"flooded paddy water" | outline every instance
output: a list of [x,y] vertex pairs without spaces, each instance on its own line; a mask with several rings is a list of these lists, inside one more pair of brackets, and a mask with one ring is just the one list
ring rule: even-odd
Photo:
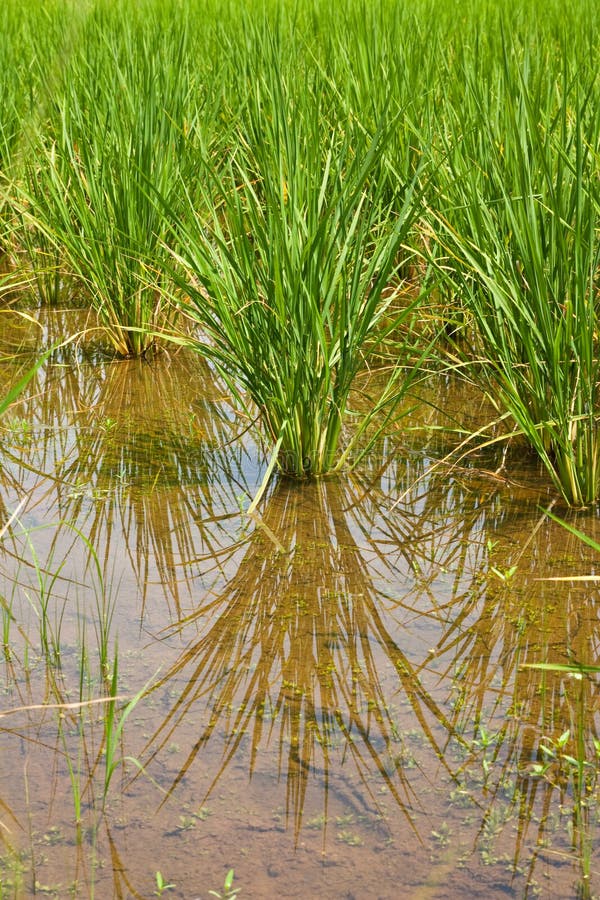
[[[4,521],[19,510],[2,539],[3,694],[0,715],[0,896],[130,898],[224,896],[228,869],[242,898],[340,898],[591,897],[600,892],[598,851],[598,675],[576,668],[598,663],[598,591],[596,554],[543,512],[556,500],[536,465],[517,445],[507,452],[488,447],[454,462],[439,462],[461,439],[438,428],[452,422],[423,401],[353,473],[309,483],[273,480],[254,517],[244,514],[268,464],[246,421],[235,414],[205,365],[181,352],[147,361],[108,361],[98,350],[56,351],[2,421],[0,501]],[[422,394],[473,431],[491,417],[479,393],[462,385],[433,377]],[[0,340],[3,351],[39,350],[38,329],[7,313]],[[43,343],[77,330],[77,312],[43,311]],[[599,537],[595,510],[570,514],[556,502],[552,509],[592,537]],[[15,378],[18,360],[0,369],[3,391]]]

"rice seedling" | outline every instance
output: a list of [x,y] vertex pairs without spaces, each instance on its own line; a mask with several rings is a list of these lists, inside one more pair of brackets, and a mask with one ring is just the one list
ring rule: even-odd
[[81,827],[83,811],[83,800],[86,788],[85,755],[85,748],[84,721],[80,710],[76,718],[77,724],[78,746],[76,758],[69,750],[63,719],[59,718],[58,723],[58,732],[62,743],[64,756],[68,772],[78,841],[81,840]]
[[[359,128],[334,126],[322,135],[329,111],[323,107],[320,82],[308,78],[295,88],[284,70],[275,41],[265,37],[262,53],[269,59],[263,71],[255,73],[254,86],[237,133],[238,148],[220,168],[205,166],[207,222],[195,214],[192,202],[186,219],[173,227],[181,250],[176,256],[185,273],[179,277],[179,305],[202,329],[195,348],[213,362],[240,403],[246,404],[245,393],[253,400],[274,451],[270,462],[286,475],[305,478],[341,469],[369,419],[405,389],[410,379],[395,366],[381,397],[345,449],[339,450],[343,424],[349,413],[349,396],[357,374],[393,327],[409,321],[416,302],[397,303],[403,287],[395,278],[404,257],[401,248],[419,207],[414,181],[397,185],[400,207],[386,199],[384,183],[375,177],[395,122],[382,122],[371,139]],[[390,314],[395,302],[400,308]]]
[[[107,710],[102,720],[103,730],[103,740],[102,751],[104,759],[104,774],[102,796],[102,805],[106,805],[112,780],[117,769],[131,763],[141,774],[147,774],[144,768],[137,758],[119,754],[119,748],[122,743],[124,727],[127,719],[151,688],[152,679],[148,682],[123,706],[116,706],[122,698],[118,693],[119,666],[118,661],[118,649],[116,643],[109,689],[110,700],[107,704]],[[154,781],[153,784],[162,790]]]
[[455,125],[456,143],[448,149],[448,174],[444,212],[436,216],[435,232],[447,253],[444,263],[451,279],[459,288],[476,328],[477,373],[500,410],[508,411],[546,468],[555,487],[571,505],[585,505],[600,498],[600,445],[597,438],[600,376],[596,316],[600,266],[600,191],[596,174],[600,155],[600,124],[597,114],[597,78],[580,84],[565,68],[557,88],[542,72],[532,72],[527,57],[517,68],[506,40],[502,67],[491,90],[466,72],[467,94]]
[[[49,665],[60,669],[61,661],[61,643],[60,639],[61,625],[65,610],[66,600],[59,604],[54,596],[54,589],[59,579],[65,560],[59,566],[54,566],[52,556],[45,566],[41,564],[31,539],[31,531],[25,531],[25,538],[29,548],[36,576],[36,592],[35,596],[26,595],[39,620],[39,635],[41,652]],[[54,601],[55,608],[54,623],[49,617],[50,600]]]

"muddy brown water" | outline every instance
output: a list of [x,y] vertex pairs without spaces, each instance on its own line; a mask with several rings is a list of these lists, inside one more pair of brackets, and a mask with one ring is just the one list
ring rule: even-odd
[[[536,668],[539,663],[596,665],[600,632],[597,583],[579,579],[598,570],[599,556],[543,514],[556,499],[533,461],[515,443],[503,461],[500,449],[486,448],[451,465],[439,461],[461,438],[437,426],[477,429],[491,413],[478,393],[450,381],[433,381],[424,391],[447,415],[422,402],[353,474],[306,485],[273,480],[255,519],[242,515],[265,472],[265,456],[205,366],[181,353],[146,362],[112,362],[95,348],[60,351],[41,369],[2,422],[0,500],[4,521],[27,498],[1,543],[3,686],[0,726],[0,897],[150,898],[160,894],[156,873],[170,886],[162,895],[190,900],[221,892],[230,867],[241,898],[338,898],[593,897],[600,889],[598,852],[598,675]],[[8,315],[0,323],[0,350],[21,355],[0,367],[2,391],[45,342],[79,327],[77,312],[41,313],[42,331]],[[591,536],[600,537],[595,510],[569,514],[557,502],[553,509]],[[117,692],[111,742],[105,702]]]

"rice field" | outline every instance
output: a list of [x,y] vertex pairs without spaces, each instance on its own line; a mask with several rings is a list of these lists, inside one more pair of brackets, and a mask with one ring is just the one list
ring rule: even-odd
[[598,309],[600,296],[600,25],[593,0],[562,3],[417,0],[414,4],[273,0],[218,4],[211,0],[5,0],[0,9],[0,553],[3,701],[0,710],[0,897],[324,897],[595,897],[600,889],[597,829],[597,516],[600,488]]

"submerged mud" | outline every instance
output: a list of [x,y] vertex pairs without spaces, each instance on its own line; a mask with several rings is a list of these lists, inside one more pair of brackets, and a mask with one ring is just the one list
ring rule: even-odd
[[[597,554],[545,514],[548,507],[594,538],[597,527],[594,509],[577,515],[560,508],[536,467],[514,443],[445,458],[460,443],[455,424],[475,432],[491,414],[477,393],[451,381],[434,382],[415,410],[354,473],[309,484],[274,480],[254,516],[244,514],[267,465],[262,451],[208,368],[182,354],[120,363],[73,348],[50,359],[3,421],[0,502],[4,521],[23,503],[2,540],[3,701],[0,722],[1,896],[154,897],[159,871],[171,897],[204,897],[221,890],[230,867],[244,898],[313,896],[318,898],[591,897],[598,889],[597,819],[598,721],[597,672],[599,599],[596,582]],[[0,371],[4,386],[38,345],[14,322],[1,338],[3,346],[23,351]],[[64,327],[59,311],[48,314],[43,340]]]

